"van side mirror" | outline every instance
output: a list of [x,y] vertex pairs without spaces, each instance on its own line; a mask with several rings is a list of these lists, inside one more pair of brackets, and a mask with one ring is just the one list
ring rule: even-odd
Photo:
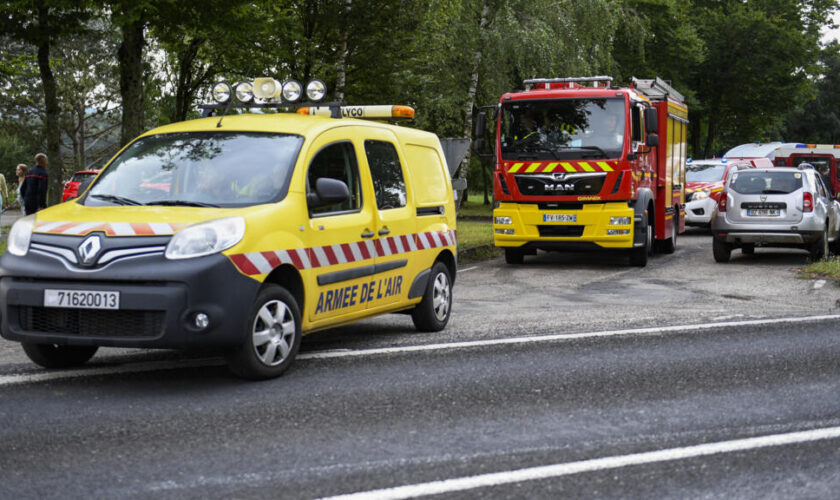
[[645,129],[647,134],[654,134],[658,133],[658,116],[656,108],[645,108]]
[[646,145],[650,147],[654,147],[659,145],[659,139],[657,134],[655,133],[648,133],[647,138]]
[[348,186],[341,180],[330,178],[317,178],[315,185],[315,191],[307,193],[307,204],[309,208],[319,208],[333,205],[341,203],[347,200],[350,196]]

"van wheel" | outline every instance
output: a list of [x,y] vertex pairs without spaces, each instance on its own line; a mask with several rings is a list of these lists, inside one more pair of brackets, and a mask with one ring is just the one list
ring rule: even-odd
[[505,248],[505,260],[507,264],[520,265],[524,263],[524,251],[518,248]]
[[293,296],[284,288],[278,285],[271,284],[264,287],[258,295],[248,319],[246,330],[242,344],[229,352],[227,357],[230,370],[236,375],[246,379],[259,380],[277,377],[284,373],[292,363],[299,349],[301,338],[301,317],[298,305]]
[[827,227],[825,227],[821,236],[820,239],[813,243],[809,248],[810,256],[813,261],[817,261],[821,259],[826,259],[829,255],[829,251],[828,232]]
[[715,262],[724,263],[729,262],[731,255],[732,246],[725,241],[718,238],[713,238],[713,254]]
[[743,244],[741,247],[741,253],[744,255],[753,255],[755,252],[755,244]]
[[649,215],[646,215],[643,221],[643,228],[645,235],[645,246],[634,248],[630,250],[630,265],[640,267],[645,267],[648,260],[648,255],[652,252],[653,240],[653,227],[649,222]]
[[418,330],[426,332],[433,332],[442,330],[446,325],[450,317],[452,300],[452,283],[448,268],[441,262],[437,262],[432,266],[431,276],[422,300],[412,312],[412,319],[415,326]]
[[22,342],[22,348],[31,361],[45,368],[67,368],[82,365],[92,358],[98,349],[98,346],[73,346]]

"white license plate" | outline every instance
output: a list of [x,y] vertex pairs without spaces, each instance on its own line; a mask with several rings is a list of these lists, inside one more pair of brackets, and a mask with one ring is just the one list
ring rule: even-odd
[[576,222],[576,214],[544,214],[544,222]]
[[120,292],[116,291],[97,291],[75,290],[44,289],[44,307],[96,309],[119,309]]
[[780,209],[747,209],[747,216],[780,216]]

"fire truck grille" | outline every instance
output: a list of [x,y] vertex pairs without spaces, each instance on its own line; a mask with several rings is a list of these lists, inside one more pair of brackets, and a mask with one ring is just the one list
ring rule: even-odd
[[91,337],[146,337],[153,338],[161,335],[164,327],[165,311],[119,310],[97,310],[52,308],[28,306],[9,307],[13,315],[17,311],[20,326],[24,331],[33,332],[72,335]]
[[606,177],[605,173],[601,175],[597,174],[589,174],[575,178],[570,177],[563,179],[556,179],[549,175],[516,175],[515,178],[519,191],[524,196],[557,196],[580,195],[595,195],[600,193]]
[[582,236],[584,229],[584,225],[537,225],[541,237],[578,237]]

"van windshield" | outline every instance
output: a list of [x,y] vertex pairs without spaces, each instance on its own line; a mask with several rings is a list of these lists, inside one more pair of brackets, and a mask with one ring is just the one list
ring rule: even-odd
[[549,160],[599,159],[620,158],[622,151],[625,132],[625,104],[623,98],[592,98],[580,99],[516,100],[502,104],[500,140],[501,153],[504,160],[538,159]]
[[686,166],[686,182],[714,182],[723,180],[723,176],[727,166],[721,163],[709,164],[702,164],[692,163]]
[[84,205],[91,206],[116,205],[167,205],[229,207],[239,207],[278,201],[285,196],[293,167],[303,141],[299,135],[240,132],[191,132],[149,136],[137,140],[118,156],[101,174],[85,196]]

